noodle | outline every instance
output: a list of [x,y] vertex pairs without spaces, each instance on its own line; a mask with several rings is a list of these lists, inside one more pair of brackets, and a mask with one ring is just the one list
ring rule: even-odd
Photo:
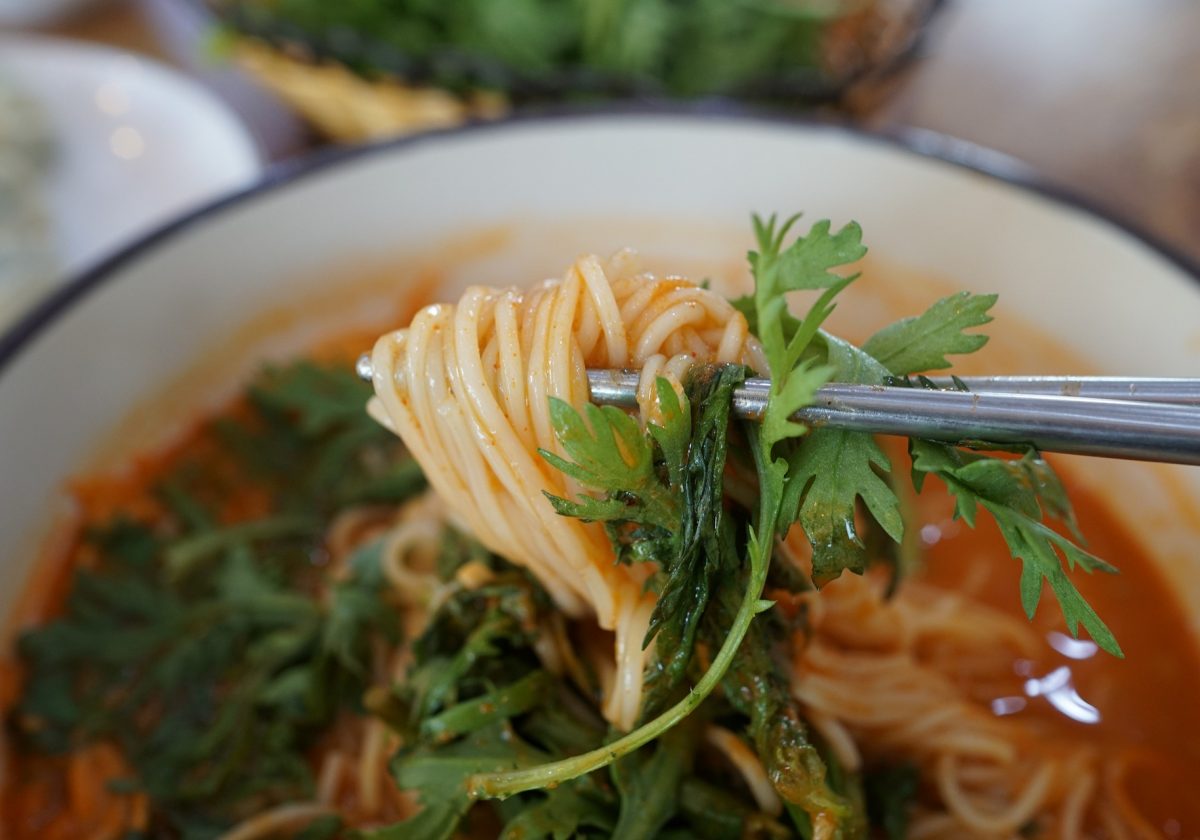
[[219,840],[256,840],[260,838],[276,836],[281,832],[290,829],[298,829],[318,818],[335,813],[327,806],[320,803],[293,803],[276,807],[262,813],[244,822],[222,836]]
[[1127,753],[1108,763],[1105,769],[1104,784],[1106,801],[1112,809],[1115,820],[1124,826],[1128,834],[1141,840],[1148,840],[1159,836],[1154,826],[1150,824],[1131,801],[1128,792],[1123,783],[1129,771],[1132,757]]
[[721,752],[746,783],[760,810],[771,816],[778,816],[782,811],[782,802],[770,782],[763,764],[755,752],[734,733],[724,727],[710,726],[705,731],[705,741]]
[[[1120,786],[1123,758],[1101,759],[1089,744],[1053,742],[1025,725],[992,716],[949,679],[964,656],[978,655],[987,660],[1006,645],[1019,652],[1031,649],[1033,631],[1028,625],[952,594],[910,581],[890,602],[883,599],[883,582],[872,577],[843,576],[812,597],[822,606],[813,611],[810,634],[796,640],[793,690],[806,706],[809,719],[834,748],[845,765],[898,760],[915,761],[934,787],[941,810],[924,812],[913,822],[912,837],[1007,837],[1039,819],[1054,837],[1152,836]],[[1103,767],[1109,788],[1103,797],[1096,796],[1096,777]],[[894,628],[890,643],[875,633],[880,625]]]
[[[693,362],[741,363],[764,368],[745,320],[724,298],[684,281],[637,275],[632,256],[623,252],[606,265],[593,256],[579,259],[562,280],[547,282],[530,291],[471,287],[456,305],[438,304],[419,311],[408,328],[380,338],[372,355],[378,398],[372,404],[373,415],[397,431],[441,497],[455,500],[454,513],[485,546],[534,572],[561,608],[575,618],[592,612],[601,626],[615,631],[615,680],[608,689],[604,712],[618,726],[630,728],[638,713],[645,656],[642,646],[654,600],[643,593],[645,570],[617,564],[602,527],[557,516],[542,491],[570,497],[576,488],[537,454],[538,448],[559,451],[550,423],[549,399],[552,395],[579,407],[588,397],[585,368],[638,366],[650,374],[644,383],[661,374],[678,387],[680,372]],[[648,386],[640,394],[644,417],[651,402]]]
[[390,752],[388,748],[389,734],[384,722],[376,717],[367,723],[367,733],[363,740],[358,763],[358,786],[360,805],[365,812],[378,813],[381,808],[384,785],[389,781],[386,766]]
[[316,798],[318,802],[327,805],[331,805],[336,802],[339,792],[342,774],[345,763],[345,756],[340,750],[333,750],[325,755],[322,762],[316,785]]

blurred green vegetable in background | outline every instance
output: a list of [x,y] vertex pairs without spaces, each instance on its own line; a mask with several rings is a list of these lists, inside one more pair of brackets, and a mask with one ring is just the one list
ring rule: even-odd
[[938,3],[934,0],[630,0],[338,0],[209,0],[229,29],[309,57],[336,61],[363,75],[389,77],[463,93],[480,90],[499,91],[516,99],[613,96],[690,97],[715,95],[798,99],[832,96],[863,73],[895,59],[912,44],[917,30]]

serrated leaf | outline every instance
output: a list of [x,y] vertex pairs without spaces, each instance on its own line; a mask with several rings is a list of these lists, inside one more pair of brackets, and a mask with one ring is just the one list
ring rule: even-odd
[[[861,498],[869,511],[894,541],[899,542],[903,534],[903,522],[898,499],[889,485],[874,470],[890,471],[890,461],[869,434],[845,430],[817,429],[802,441],[793,458],[788,477],[788,492],[783,507],[785,519],[794,511],[813,548],[813,575],[820,582],[831,580],[845,569],[860,573],[865,567],[865,552],[855,521],[857,500]],[[800,509],[792,507],[798,500]]]
[[874,358],[861,349],[842,339],[822,331],[820,338],[826,354],[826,363],[833,368],[833,379],[840,383],[865,384],[882,384],[889,378],[890,372]]
[[831,367],[817,365],[813,360],[807,360],[791,371],[777,391],[773,386],[763,417],[761,433],[764,445],[770,450],[774,448],[774,444],[786,439],[803,435],[809,431],[806,426],[791,419],[795,413],[812,402],[818,389],[828,381],[833,371]]
[[[599,407],[585,403],[582,415],[566,402],[551,397],[550,414],[557,439],[567,458],[545,450],[538,451],[548,463],[590,489],[610,495],[605,499],[570,501],[551,497],[551,502],[560,513],[596,521],[620,520],[643,523],[669,530],[677,525],[680,513],[677,501],[659,479],[654,464],[652,437],[642,430],[636,419],[611,406]],[[659,430],[671,446],[677,433],[673,428]]]
[[1069,632],[1077,638],[1081,624],[1100,648],[1122,659],[1123,653],[1114,635],[1078,591],[1062,567],[1062,562],[1054,549],[1058,548],[1068,555],[1070,565],[1081,565],[1086,569],[1112,569],[1106,563],[1082,550],[1044,526],[1008,508],[984,501],[983,505],[997,522],[1013,556],[1023,562],[1020,586],[1022,605],[1028,617],[1032,619],[1038,606],[1043,580],[1047,581],[1059,604]]
[[902,376],[949,367],[948,355],[973,353],[986,344],[988,336],[965,333],[969,329],[989,323],[992,319],[988,312],[998,298],[993,294],[981,295],[963,291],[941,299],[920,316],[906,318],[881,329],[864,344],[862,349],[895,375]]
[[306,361],[301,361],[287,366],[267,368],[250,388],[250,397],[260,405],[294,415],[302,432],[309,436],[319,435],[341,424],[351,424],[370,429],[373,424],[365,422],[365,406],[371,394],[371,386],[359,380],[350,366],[325,366]]
[[[731,305],[746,318],[749,332],[756,336],[760,336],[758,311],[754,295],[750,294],[730,300]],[[802,325],[801,320],[791,315],[784,307],[779,313],[778,317],[781,323],[781,333],[785,341],[790,341]]]
[[[668,382],[660,378],[657,383],[661,426],[649,425],[640,442],[607,431],[612,425],[608,419],[595,418],[590,434],[570,407],[555,405],[551,411],[562,447],[578,464],[543,453],[549,462],[592,489],[607,490],[608,498],[570,501],[550,497],[555,509],[562,514],[606,523],[620,560],[655,561],[659,568],[651,583],[659,592],[643,644],[658,640],[657,653],[668,690],[680,681],[692,657],[696,634],[719,570],[739,564],[730,529],[724,523],[724,469],[733,391],[745,380],[745,370],[739,366],[695,366],[684,383],[688,398],[680,401]],[[628,462],[607,451],[619,438],[626,451],[637,453],[639,468],[630,471]],[[662,454],[663,471],[652,465],[653,442]],[[632,417],[616,421],[635,428]],[[657,473],[666,471],[666,483]]]
[[398,445],[362,413],[370,388],[355,379],[349,365],[302,362],[263,373],[235,409],[197,427],[199,445],[171,455],[160,478],[149,478],[143,492],[162,507],[143,525],[118,522],[87,534],[95,568],[76,571],[60,619],[33,631],[21,645],[31,677],[22,704],[39,746],[69,749],[99,740],[118,747],[129,768],[129,783],[149,795],[153,824],[172,836],[216,836],[253,811],[311,797],[310,753],[318,736],[338,713],[358,711],[371,654],[378,645],[394,641],[385,630],[397,614],[377,592],[383,576],[359,580],[364,563],[355,555],[347,579],[330,586],[328,600],[313,598],[322,573],[311,561],[322,550],[321,535],[352,489],[378,478],[404,475],[406,487],[383,487],[390,501],[405,497],[420,481],[419,470],[401,457]]
[[1061,484],[1051,467],[1032,452],[1019,459],[999,459],[928,441],[911,442],[914,473],[938,475],[956,498],[958,514],[970,525],[974,526],[976,506],[982,505],[996,521],[1013,557],[1023,561],[1020,585],[1022,607],[1031,619],[1037,611],[1044,581],[1049,583],[1072,634],[1082,625],[1102,649],[1116,656],[1123,656],[1114,635],[1082,597],[1063,568],[1064,561],[1070,570],[1078,566],[1086,571],[1116,572],[1116,568],[1075,544],[1040,521],[1046,514],[1060,518],[1074,529],[1074,519]]
[[557,439],[569,460],[543,450],[542,455],[558,469],[592,488],[609,491],[633,491],[654,480],[652,454],[636,420],[613,406],[598,407],[589,403],[584,405],[582,414],[565,401],[551,397],[550,413]]
[[692,430],[690,400],[681,400],[668,380],[659,376],[656,380],[656,398],[659,414],[663,420],[662,425],[651,423],[647,425],[647,431],[659,447],[663,455],[670,486],[677,487],[682,484],[684,465]]
[[[817,222],[806,236],[797,238],[785,251],[782,244],[797,216],[777,227],[774,217],[768,220],[754,219],[759,251],[749,256],[755,279],[752,323],[763,346],[771,371],[772,385],[755,447],[760,483],[760,521],[773,531],[784,531],[798,516],[801,496],[815,484],[816,494],[807,507],[806,531],[813,528],[810,538],[830,547],[820,551],[821,573],[841,563],[859,568],[863,548],[850,527],[849,538],[835,536],[837,529],[844,529],[842,505],[818,497],[833,490],[803,468],[804,453],[820,455],[823,450],[819,440],[816,449],[790,442],[790,457],[776,457],[776,446],[806,434],[810,430],[791,419],[795,412],[811,403],[819,386],[843,373],[828,346],[830,341],[819,329],[834,307],[834,299],[855,277],[845,277],[831,270],[862,258],[861,229],[853,222],[831,235],[829,221]],[[791,291],[824,289],[801,321],[788,314],[784,293]],[[807,354],[818,334],[825,340],[827,364],[820,364],[818,358]],[[752,550],[766,550],[761,541],[772,537],[762,533],[751,544]],[[861,489],[875,502],[874,484]],[[856,492],[851,492],[849,502],[852,520]]]
[[524,742],[503,722],[497,722],[449,744],[406,747],[392,759],[390,768],[397,785],[403,790],[417,791],[422,810],[402,822],[362,834],[369,840],[449,840],[456,835],[461,821],[475,801],[466,783],[473,774],[509,770],[544,762],[549,757]]
[[654,840],[677,811],[680,784],[691,768],[699,739],[700,720],[692,719],[665,733],[649,755],[647,748],[626,757],[613,766],[612,772],[620,797],[619,818],[611,836],[633,840]]
[[499,840],[570,840],[574,838],[591,836],[587,829],[594,829],[606,836],[611,835],[615,822],[612,802],[606,798],[580,791],[582,785],[578,783],[569,783],[547,791],[547,795],[539,802],[524,809],[517,816],[506,823]]
[[862,257],[867,252],[861,243],[861,230],[856,223],[850,222],[835,234],[830,234],[830,222],[825,219],[814,224],[806,236],[798,237],[785,251],[783,244],[790,229],[800,216],[794,216],[778,226],[774,215],[765,221],[755,215],[754,221],[758,250],[750,253],[749,258],[755,279],[754,304],[754,327],[763,347],[775,385],[781,389],[807,343],[791,341],[803,326],[798,327],[788,314],[784,293],[803,290],[836,289],[809,315],[821,319],[831,311],[832,297],[850,281],[833,271]]
[[759,252],[751,257],[751,265],[757,269],[778,272],[766,277],[763,291],[770,296],[782,292],[823,289],[841,282],[844,278],[831,270],[857,261],[868,251],[862,244],[862,230],[856,222],[849,222],[834,234],[830,233],[831,223],[828,219],[816,222],[805,236],[797,237],[787,249],[782,248],[783,241],[792,225],[800,218],[797,214],[776,229],[774,216],[759,229]]
[[627,503],[618,499],[601,499],[584,497],[576,501],[567,500],[544,491],[543,493],[549,501],[557,514],[587,521],[604,522],[626,519],[628,515],[635,515]]

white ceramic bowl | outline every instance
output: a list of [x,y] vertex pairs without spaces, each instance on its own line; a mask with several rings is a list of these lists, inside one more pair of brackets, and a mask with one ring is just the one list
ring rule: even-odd
[[[810,219],[860,220],[877,261],[859,287],[859,318],[878,320],[893,303],[912,309],[942,288],[1001,291],[995,346],[980,361],[996,372],[1090,370],[1119,374],[1195,375],[1200,369],[1200,286],[1193,272],[1123,228],[1056,197],[967,168],[961,158],[1016,169],[971,149],[924,136],[917,144],[951,159],[927,156],[908,146],[831,127],[728,116],[658,113],[525,119],[369,148],[300,168],[161,230],[67,288],[0,341],[0,616],[8,612],[35,555],[31,548],[54,512],[63,480],[87,463],[110,463],[169,434],[181,420],[234,388],[250,366],[354,319],[388,327],[391,309],[369,294],[358,306],[339,306],[354,290],[341,266],[391,254],[420,251],[448,237],[485,229],[458,246],[467,263],[439,281],[446,288],[470,281],[525,283],[556,273],[581,249],[607,251],[625,244],[647,251],[657,263],[738,279],[752,212],[807,210]],[[1085,483],[1120,482],[1124,516],[1140,520],[1153,557],[1190,573],[1186,597],[1200,596],[1200,561],[1191,549],[1200,533],[1200,471],[1089,461],[1076,469]],[[1058,335],[1059,350],[1028,338],[1017,322]],[[412,274],[397,268],[390,293],[402,294]],[[272,309],[277,313],[249,333],[235,329]],[[173,382],[165,400],[146,401]]]

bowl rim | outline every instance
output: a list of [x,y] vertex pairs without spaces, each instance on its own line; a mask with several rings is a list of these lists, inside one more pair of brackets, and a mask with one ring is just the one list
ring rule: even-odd
[[64,281],[0,334],[0,379],[18,356],[75,304],[119,274],[126,265],[231,207],[244,205],[313,176],[374,156],[401,153],[447,138],[504,131],[513,126],[550,125],[642,117],[653,118],[668,117],[781,128],[802,132],[823,132],[882,146],[917,158],[942,162],[1044,199],[1058,208],[1090,217],[1138,242],[1200,284],[1200,261],[1139,224],[1055,181],[1015,158],[980,145],[930,130],[904,126],[879,130],[867,128],[844,119],[791,113],[721,101],[688,104],[634,103],[585,107],[555,107],[517,112],[500,119],[480,121],[349,147],[330,147],[272,165],[254,183],[177,215],[133,240],[93,266]]

